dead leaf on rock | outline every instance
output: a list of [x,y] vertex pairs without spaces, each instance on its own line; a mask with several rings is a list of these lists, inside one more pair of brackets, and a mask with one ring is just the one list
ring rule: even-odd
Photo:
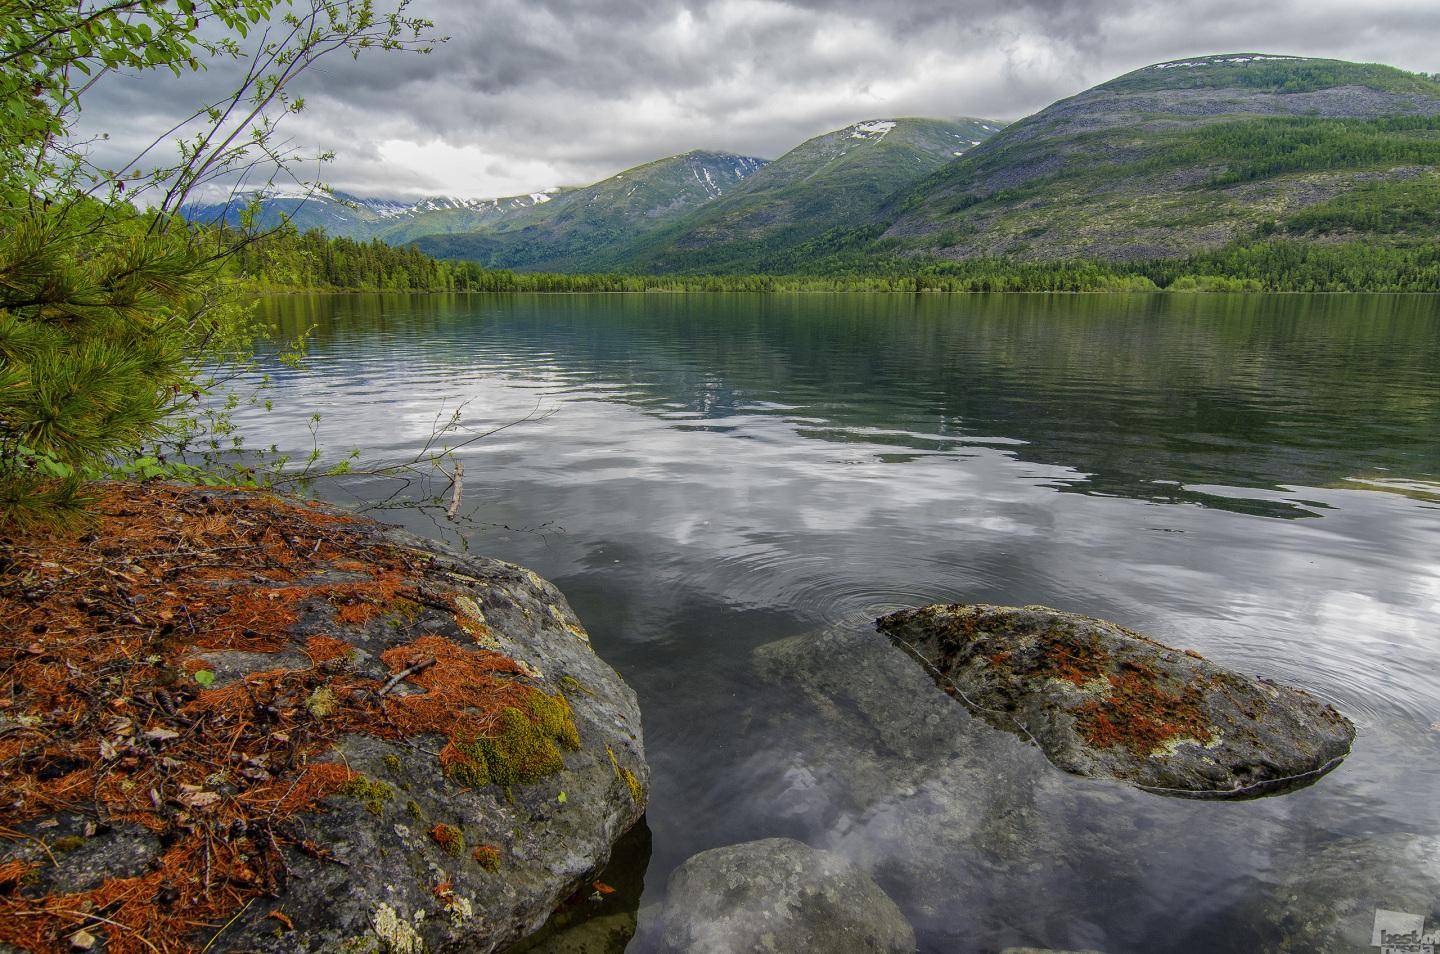
[[178,800],[184,805],[193,809],[200,809],[207,808],[222,799],[220,794],[188,785],[181,785],[182,790]]

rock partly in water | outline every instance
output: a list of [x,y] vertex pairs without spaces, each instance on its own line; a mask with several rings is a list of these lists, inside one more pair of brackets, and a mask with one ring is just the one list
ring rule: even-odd
[[863,952],[913,954],[916,942],[913,930],[892,900],[864,873],[833,853],[816,850],[792,839],[775,838],[712,849],[691,857],[670,876],[658,948],[666,954],[725,954],[817,951],[829,954],[859,954]]
[[585,883],[551,915],[544,927],[518,945],[507,950],[505,954],[620,954],[631,949],[631,942],[635,935],[651,850],[651,833],[643,818],[615,844],[608,866],[596,878]]
[[[1155,824],[1154,814],[1192,816],[1206,806],[1179,800],[1161,800],[1121,785],[1071,778],[1057,772],[1037,749],[1013,734],[998,731],[949,699],[920,667],[861,622],[793,636],[762,646],[753,653],[757,676],[768,688],[766,698],[790,697],[791,705],[758,714],[748,730],[758,752],[742,773],[748,788],[795,837],[841,854],[884,883],[888,894],[900,904],[928,950],[989,950],[1042,940],[1059,948],[1107,947],[1102,925],[1118,910],[1158,917],[1170,906],[1147,895],[1155,864],[1172,865],[1214,842],[1191,823]],[[1053,919],[1055,911],[1086,911],[1085,918]]]
[[83,539],[41,534],[11,539],[0,588],[0,614],[27,635],[0,647],[0,664],[9,674],[0,738],[0,949],[63,951],[89,938],[112,954],[152,950],[405,952],[502,949],[537,929],[560,902],[603,867],[615,841],[641,817],[649,785],[635,696],[591,648],[582,626],[554,586],[521,567],[465,555],[341,511],[258,494],[126,485],[101,489],[97,532]]
[[[1370,906],[1422,913],[1412,894],[1438,898],[1429,879],[1414,880],[1420,891],[1396,890],[1412,883],[1408,862],[1385,874],[1400,845],[1376,838],[1371,857],[1358,842],[1343,857],[1325,851],[1338,835],[1371,818],[1355,811],[1361,789],[1395,779],[1380,735],[1326,783],[1284,798],[1257,800],[1222,810],[1207,801],[1155,797],[1133,786],[1063,774],[1023,735],[998,730],[936,687],[927,671],[861,621],[778,640],[754,651],[756,679],[767,688],[760,699],[788,698],[787,706],[757,707],[737,744],[755,752],[734,774],[786,834],[848,858],[882,883],[916,930],[922,950],[993,953],[1008,947],[1119,952],[1136,950],[1294,952],[1351,950],[1341,946],[1307,948],[1299,940],[1281,947],[1277,937],[1325,937],[1325,922],[1342,910],[1356,930],[1371,918]],[[1346,894],[1346,867],[1369,856],[1376,890]],[[650,937],[643,909],[638,940]],[[1418,752],[1412,742],[1391,751]]]
[[1033,605],[1024,608],[958,604],[929,606],[895,613],[878,620],[877,627],[924,665],[939,685],[992,725],[1031,738],[1057,767],[1078,775],[1116,778],[1160,794],[1208,798],[1244,798],[1287,791],[1308,785],[1340,763],[1354,740],[1354,726],[1334,709],[1303,691],[1228,671],[1191,652],[1176,650],[1109,622]]

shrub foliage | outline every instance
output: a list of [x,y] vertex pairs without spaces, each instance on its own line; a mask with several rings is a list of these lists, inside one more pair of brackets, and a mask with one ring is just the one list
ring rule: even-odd
[[[368,0],[31,0],[0,17],[0,301],[0,525],[72,520],[82,512],[86,479],[138,466],[143,474],[161,463],[141,450],[175,434],[178,409],[200,396],[207,364],[232,352],[248,324],[225,261],[258,236],[194,230],[175,214],[197,188],[239,187],[249,175],[290,176],[301,157],[275,132],[280,119],[304,106],[288,89],[323,54],[367,49],[426,50],[429,22],[404,15],[406,0],[388,11]],[[234,77],[234,85],[216,101],[197,103],[193,113],[137,156],[112,167],[100,167],[77,123],[89,92],[118,73],[143,76],[156,70],[178,75],[211,69]]]

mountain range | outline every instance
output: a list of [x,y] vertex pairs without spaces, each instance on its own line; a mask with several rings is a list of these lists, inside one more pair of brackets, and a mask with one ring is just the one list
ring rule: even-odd
[[625,233],[645,231],[723,195],[742,180],[766,165],[765,159],[698,150],[637,166],[589,186],[547,189],[530,194],[491,199],[462,199],[438,196],[407,203],[389,199],[357,196],[341,192],[295,194],[240,192],[225,202],[191,203],[181,213],[193,221],[238,225],[253,201],[258,209],[253,225],[267,229],[288,220],[299,232],[319,228],[333,237],[380,240],[401,245],[428,236],[456,234],[471,236],[507,235],[516,246],[532,247],[535,259],[562,259],[564,246],[591,237],[596,245]]
[[[1141,69],[1054,104],[1024,120],[895,197],[876,221],[885,228],[876,245],[893,253],[960,259],[974,257],[1144,259],[1185,255],[1255,234],[1334,239],[1386,232],[1422,236],[1434,228],[1440,208],[1440,81],[1385,66],[1261,54],[1228,54],[1168,62]],[[1412,205],[1418,214],[1402,221],[1370,213]]]
[[[1360,239],[1400,242],[1433,238],[1440,223],[1440,80],[1380,65],[1272,54],[1238,53],[1195,57],[1147,66],[1075,95],[1008,126],[994,120],[901,118],[867,120],[812,138],[772,161],[721,152],[691,152],[638,166],[591,185],[490,200],[427,199],[411,204],[341,195],[304,203],[279,195],[261,200],[261,225],[289,216],[297,228],[416,246],[432,255],[521,270],[664,272],[804,271],[839,262],[989,258],[1142,260],[1183,256],[1242,240],[1275,236],[1325,243]],[[188,207],[197,221],[236,220],[236,206]]]

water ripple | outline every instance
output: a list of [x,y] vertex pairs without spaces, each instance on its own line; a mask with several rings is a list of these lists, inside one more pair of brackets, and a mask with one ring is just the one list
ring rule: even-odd
[[[480,517],[469,543],[558,580],[589,625],[597,646],[639,692],[657,785],[649,816],[661,869],[712,843],[778,833],[770,793],[811,807],[785,817],[822,824],[835,780],[812,768],[824,755],[795,749],[790,738],[744,737],[737,728],[772,710],[801,727],[809,716],[799,695],[758,683],[749,652],[769,640],[828,627],[863,628],[884,612],[934,601],[1041,603],[1116,620],[1234,668],[1303,687],[1339,706],[1361,726],[1361,741],[1347,766],[1304,794],[1219,810],[1102,793],[1129,825],[1176,845],[1188,831],[1216,846],[1178,858],[1123,835],[1112,846],[1072,845],[1047,888],[1025,899],[1039,919],[1068,924],[1072,912],[1045,912],[1042,899],[1112,878],[1131,863],[1158,875],[1120,892],[1145,903],[1095,916],[1105,949],[1135,950],[1160,909],[1183,921],[1204,884],[1208,917],[1225,927],[1234,886],[1264,883],[1276,861],[1262,848],[1385,829],[1440,834],[1431,798],[1440,748],[1440,642],[1434,638],[1440,571],[1440,308],[1432,298],[1066,298],[586,296],[406,299],[348,297],[271,301],[282,328],[317,326],[308,363],[298,370],[271,364],[277,410],[241,409],[249,441],[304,451],[311,408],[325,411],[320,437],[334,459],[359,446],[368,460],[401,458],[422,446],[436,420],[463,406],[463,423],[476,431],[528,419],[464,452],[468,496]],[[1114,822],[1107,809],[1061,818],[1042,792],[1010,813],[1048,844],[1071,831]],[[843,821],[869,838],[903,798]],[[975,865],[972,851],[943,859],[947,873]],[[975,943],[999,950],[1005,938],[978,934]],[[986,767],[999,785],[1013,766]]]

